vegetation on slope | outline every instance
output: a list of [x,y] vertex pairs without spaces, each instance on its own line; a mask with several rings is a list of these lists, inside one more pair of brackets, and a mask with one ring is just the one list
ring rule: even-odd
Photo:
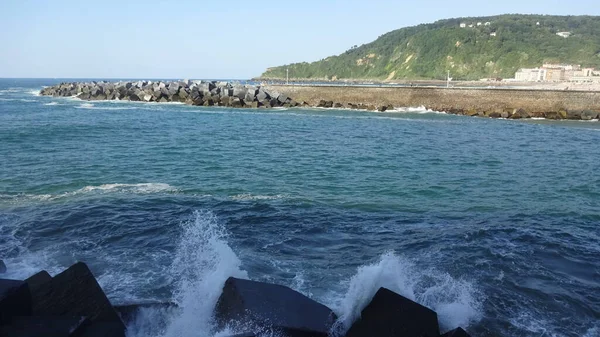
[[[355,46],[342,54],[311,63],[304,62],[270,68],[262,74],[261,78],[285,78],[288,67],[290,78],[317,79],[444,79],[448,70],[455,79],[472,80],[483,78],[511,78],[519,68],[540,67],[544,62],[553,63],[579,64],[584,67],[600,67],[600,16],[501,15],[492,17],[462,18],[443,20],[433,23],[399,29],[383,35],[373,42],[360,46]],[[572,32],[569,38],[557,36],[556,32]],[[467,27],[461,28],[460,23],[466,23]]]

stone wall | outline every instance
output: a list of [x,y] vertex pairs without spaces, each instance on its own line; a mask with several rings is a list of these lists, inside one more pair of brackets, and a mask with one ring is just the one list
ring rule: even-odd
[[293,97],[297,101],[305,101],[312,106],[318,105],[320,101],[329,101],[338,102],[345,106],[349,103],[379,106],[412,107],[418,107],[423,106],[429,109],[440,111],[463,113],[473,111],[485,114],[498,113],[507,110],[522,109],[532,114],[576,110],[600,110],[600,92],[594,91],[559,91],[508,89],[477,89],[414,87],[360,87],[338,86],[295,86],[273,85],[266,87]]

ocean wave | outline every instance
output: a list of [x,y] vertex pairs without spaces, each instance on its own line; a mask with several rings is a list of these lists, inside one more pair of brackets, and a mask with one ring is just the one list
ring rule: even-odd
[[132,193],[143,194],[153,193],[168,192],[174,192],[178,190],[171,185],[164,183],[150,183],[128,184],[105,184],[97,186],[87,186],[72,193],[106,192]]
[[54,106],[61,105],[57,102],[49,102],[51,103],[46,103],[43,105],[48,106]]
[[[241,267],[241,261],[228,244],[226,230],[218,221],[214,214],[207,212],[195,212],[193,219],[182,223],[182,233],[176,249],[174,260],[170,269],[170,276],[175,281],[174,301],[180,309],[175,312],[167,313],[154,309],[149,309],[141,315],[137,315],[135,321],[128,326],[128,337],[143,337],[154,336],[175,337],[223,335],[233,334],[233,331],[218,332],[212,319],[214,308],[227,278],[234,277],[247,279],[248,275]],[[156,321],[165,323],[166,328],[161,330],[153,330],[146,328],[156,325]]]
[[334,334],[343,335],[360,315],[361,311],[366,307],[380,287],[385,287],[408,298],[432,309],[437,312],[442,330],[448,330],[459,326],[466,327],[480,320],[483,316],[481,296],[473,284],[467,281],[453,278],[449,274],[436,270],[420,268],[409,260],[397,256],[393,253],[387,253],[381,256],[379,262],[361,267],[349,282],[348,291],[341,298],[334,294],[331,306],[337,313],[339,318],[334,327]]
[[255,195],[247,193],[245,194],[240,194],[232,196],[231,195],[231,199],[238,201],[253,201],[272,200],[286,199],[288,196],[284,195]]
[[446,114],[445,112],[437,111],[429,109],[423,106],[419,106],[421,107],[403,107],[395,108],[391,110],[387,110],[384,112],[401,113],[411,113],[426,114],[430,113],[435,114]]
[[178,189],[168,184],[160,183],[120,184],[106,184],[94,186],[86,186],[78,190],[55,194],[0,194],[0,202],[7,202],[11,204],[18,204],[26,202],[42,202],[53,201],[65,198],[94,194],[109,194],[113,193],[134,194],[170,193],[179,191]]
[[30,90],[27,90],[26,93],[34,96],[41,96],[41,94],[40,93],[43,88],[42,86],[42,88]]
[[14,101],[17,99],[11,98],[0,98],[0,101]]
[[[138,107],[128,106],[108,106],[105,104],[101,104],[103,103],[112,102],[114,101],[102,101],[102,102],[99,106],[94,103],[83,103],[78,106],[74,107],[78,109],[97,110],[130,110],[139,109]],[[125,101],[116,101],[119,103],[123,103]],[[77,98],[73,97],[74,100],[78,100]]]

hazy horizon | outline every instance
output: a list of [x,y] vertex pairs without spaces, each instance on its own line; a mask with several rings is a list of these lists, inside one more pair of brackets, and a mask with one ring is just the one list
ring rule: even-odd
[[228,6],[214,3],[198,3],[186,0],[177,3],[145,2],[137,0],[125,3],[109,0],[103,3],[101,8],[83,8],[79,2],[63,0],[49,5],[41,5],[36,1],[6,1],[0,4],[0,17],[12,34],[2,34],[0,42],[4,49],[0,56],[0,78],[15,78],[174,79],[183,78],[214,79],[247,79],[259,76],[266,68],[296,62],[310,62],[341,53],[352,46],[371,42],[384,33],[400,28],[449,18],[500,15],[509,13],[553,15],[600,15],[596,1],[582,0],[565,3],[557,1],[505,1],[499,6],[473,1],[455,1],[449,9],[448,3],[438,0],[414,2],[374,1],[368,4],[358,1],[306,1],[302,3],[282,3],[272,0],[260,1],[253,5],[247,2],[231,1]]

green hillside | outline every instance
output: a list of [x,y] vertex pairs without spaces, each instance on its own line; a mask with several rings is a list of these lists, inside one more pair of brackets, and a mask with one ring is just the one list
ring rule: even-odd
[[[578,64],[583,66],[600,68],[600,16],[501,15],[492,17],[462,18],[443,20],[434,23],[404,28],[387,33],[370,43],[353,47],[341,55],[328,57],[313,63],[299,63],[270,68],[262,74],[261,78],[285,78],[288,67],[291,78],[326,79],[444,79],[448,69],[454,79],[471,80],[494,77],[511,78],[519,68],[540,66],[543,62]],[[572,32],[568,38],[557,36],[556,32]],[[461,28],[460,23],[466,23],[467,27]],[[475,27],[469,28],[470,23]]]

